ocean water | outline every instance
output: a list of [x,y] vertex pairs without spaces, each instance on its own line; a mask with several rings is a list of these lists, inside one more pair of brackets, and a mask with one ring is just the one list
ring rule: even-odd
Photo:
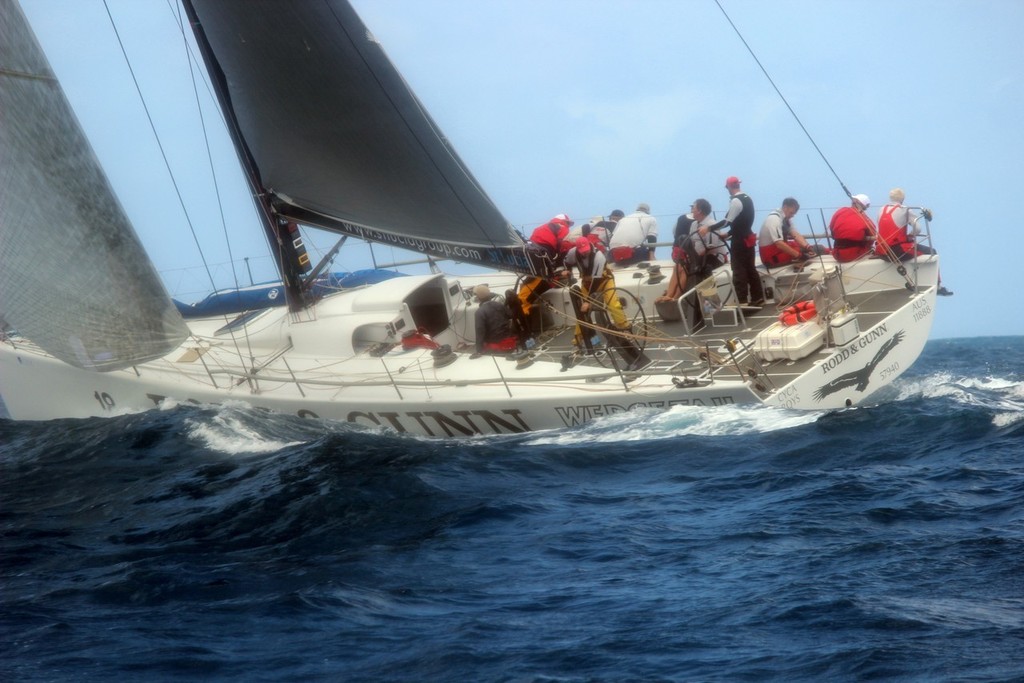
[[668,413],[620,415],[582,428],[515,436],[443,441],[376,433],[347,426],[253,412],[242,406],[176,408],[114,418],[0,425],[0,681],[218,680],[393,681],[1024,680],[1024,336],[933,341],[883,404],[832,413],[797,413],[764,408],[678,409]]

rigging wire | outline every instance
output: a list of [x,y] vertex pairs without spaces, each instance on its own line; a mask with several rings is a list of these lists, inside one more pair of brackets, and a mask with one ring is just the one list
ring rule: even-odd
[[[145,98],[108,4],[107,0],[103,0],[104,7],[141,103],[170,179],[201,260],[212,290],[217,290],[211,269],[199,240],[194,224],[190,216],[180,189]],[[185,35],[181,18],[179,14],[177,21],[185,46],[195,95],[212,175],[222,224],[227,242],[233,280],[238,290],[237,275],[229,241],[220,193],[213,164],[208,135],[200,104],[192,60]],[[236,340],[234,345],[240,359],[244,363],[239,345]],[[246,333],[247,346],[249,341]],[[234,331],[231,335],[234,341]],[[251,347],[249,353],[252,358]]]
[[[225,214],[207,128],[199,95],[196,77],[195,60],[189,46],[181,13],[181,7],[179,4],[176,16],[172,9],[180,33],[192,83],[196,109],[202,130],[204,143],[218,209],[234,285],[236,292],[240,289],[237,271],[226,221]],[[253,371],[255,371],[255,358],[249,333],[249,326],[245,324],[243,336]],[[244,367],[245,361],[242,351],[235,334],[234,326],[229,326],[230,335],[240,362]]]
[[208,131],[199,96],[194,64],[194,57],[189,48],[179,4],[175,19],[182,37],[186,59],[188,63],[197,112],[202,130],[204,143],[222,228],[233,280],[235,288],[239,288],[238,276],[233,255],[231,243],[228,232],[223,203],[218,182],[216,170],[214,166]]
[[[839,176],[784,96],[771,77],[726,11],[719,0],[714,0],[717,5],[734,31],[785,105],[812,145],[841,186],[848,198],[852,199],[852,194]],[[909,289],[912,289],[916,286],[904,269],[901,273]],[[898,264],[898,260],[893,253],[892,249],[886,245],[887,259]]]
[[848,197],[852,199],[852,194],[843,182],[800,119],[781,91],[771,77],[726,11],[719,0],[714,0],[716,4],[736,34],[787,108],[810,142],[838,182]]
[[175,176],[172,172],[166,152],[159,136],[149,108],[144,97],[137,77],[129,59],[123,42],[109,7],[107,0],[103,0],[103,4],[127,67],[131,76],[157,145],[159,149],[181,207],[202,261],[212,289],[216,290],[211,271],[207,263],[194,226],[187,209]]

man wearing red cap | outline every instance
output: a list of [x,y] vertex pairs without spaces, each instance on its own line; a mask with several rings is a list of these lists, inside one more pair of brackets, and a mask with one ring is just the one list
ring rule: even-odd
[[[592,350],[592,339],[596,331],[589,327],[585,329],[580,325],[581,320],[591,322],[590,311],[595,310],[603,314],[598,316],[598,325],[628,334],[631,328],[615,290],[614,276],[608,264],[604,253],[595,248],[587,238],[581,236],[565,256],[565,265],[570,268],[578,267],[580,275],[580,287],[570,289],[570,295],[577,318],[574,343],[578,349]],[[650,362],[631,339],[605,329],[604,334],[610,344],[618,350],[627,364],[627,369],[636,369]]]
[[735,176],[729,176],[725,182],[725,186],[731,197],[725,220],[726,224],[731,226],[731,265],[733,273],[733,285],[739,304],[748,303],[754,306],[764,305],[764,292],[755,260],[757,237],[752,230],[755,211],[752,199],[740,190],[741,181]]

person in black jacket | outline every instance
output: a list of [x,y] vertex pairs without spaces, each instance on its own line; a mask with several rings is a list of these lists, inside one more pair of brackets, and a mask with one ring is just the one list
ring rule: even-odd
[[476,351],[470,358],[479,358],[483,353],[500,354],[509,353],[516,350],[517,337],[513,332],[511,314],[504,301],[492,294],[487,285],[479,285],[472,290],[480,305],[475,314],[475,345]]
[[744,304],[748,302],[753,306],[760,306],[764,304],[764,293],[759,273],[756,267],[755,257],[758,237],[752,231],[755,210],[751,198],[740,189],[740,180],[733,175],[726,179],[725,186],[731,197],[725,220],[730,227],[731,237],[731,263],[733,274],[733,284],[739,303]]

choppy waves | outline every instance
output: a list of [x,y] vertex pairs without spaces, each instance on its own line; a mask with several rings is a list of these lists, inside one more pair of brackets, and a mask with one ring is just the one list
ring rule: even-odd
[[612,416],[579,428],[523,435],[444,440],[374,432],[341,424],[270,415],[241,406],[183,406],[107,419],[0,424],[0,645],[0,679],[21,680],[195,679],[254,680],[634,680],[1013,679],[1024,667],[1024,607],[1019,578],[1024,570],[1024,397],[1021,380],[1024,345],[1017,339],[933,341],[887,403],[837,412],[801,413],[762,408],[691,409]]

